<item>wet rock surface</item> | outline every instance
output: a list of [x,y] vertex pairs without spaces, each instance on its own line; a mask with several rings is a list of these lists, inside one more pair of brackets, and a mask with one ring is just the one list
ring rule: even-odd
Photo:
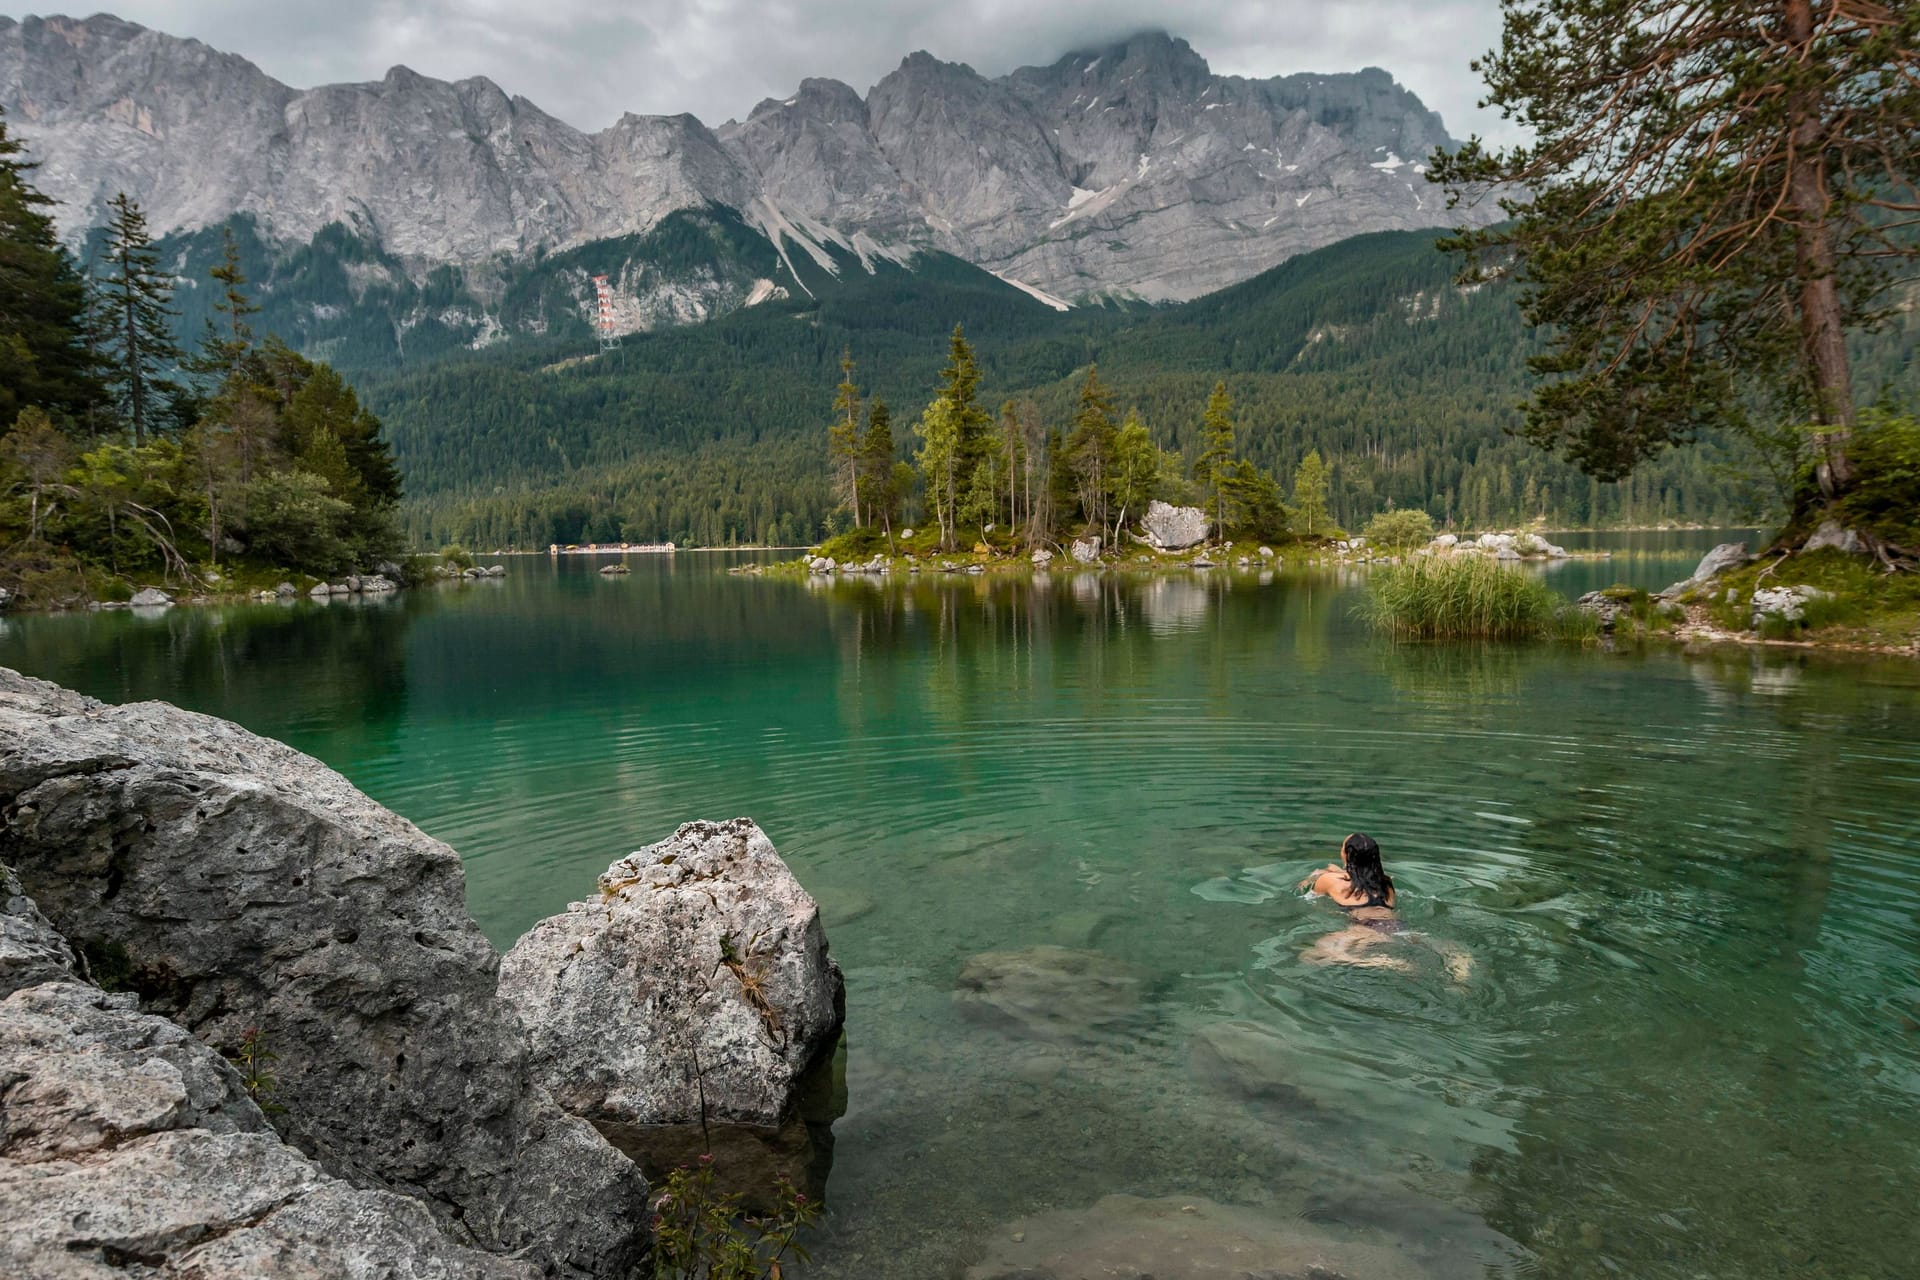
[[[274,1049],[276,1127],[299,1152],[263,1157],[293,1187],[331,1175],[363,1189],[405,1192],[465,1244],[516,1257],[558,1276],[623,1276],[645,1257],[645,1186],[636,1168],[584,1124],[563,1113],[530,1075],[518,1025],[493,992],[497,959],[466,912],[458,857],[309,757],[225,722],[152,702],[114,708],[0,669],[0,851],[49,923],[84,957],[85,973],[211,1045],[231,1048],[256,1027]],[[43,972],[50,961],[45,939],[21,924],[0,954],[4,971]],[[199,1140],[176,1142],[153,1159],[187,1161]]]
[[522,1021],[540,1079],[569,1113],[583,1118],[650,1171],[669,1168],[711,1146],[722,1175],[735,1190],[765,1195],[777,1174],[818,1190],[824,1183],[832,1120],[845,1108],[831,1071],[844,1017],[844,982],[829,952],[818,909],[755,822],[743,819],[683,824],[673,836],[614,863],[599,880],[599,894],[533,926],[502,961],[498,991]]

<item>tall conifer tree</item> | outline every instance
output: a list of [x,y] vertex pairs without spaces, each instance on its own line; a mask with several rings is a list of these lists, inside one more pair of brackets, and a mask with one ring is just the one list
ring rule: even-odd
[[158,419],[158,408],[176,389],[167,376],[182,357],[171,333],[172,282],[161,271],[142,210],[132,198],[122,192],[109,203],[107,275],[102,292],[110,383],[137,446],[143,443]]
[[27,159],[24,145],[9,133],[4,113],[0,111],[0,431],[4,431],[25,407],[36,406],[68,419],[80,419],[101,393],[93,360],[85,340],[86,293],[83,280],[59,242],[49,210],[52,201],[30,183],[34,163]]
[[1226,525],[1225,514],[1228,472],[1235,455],[1236,436],[1232,413],[1232,403],[1223,382],[1216,383],[1204,410],[1201,437],[1201,451],[1195,461],[1193,476],[1196,486],[1212,500],[1217,535],[1224,538]]
[[1829,499],[1849,484],[1848,440],[1856,409],[1846,336],[1883,316],[1891,264],[1920,256],[1913,228],[1920,204],[1920,5],[1879,0],[1505,0],[1502,46],[1474,64],[1488,82],[1488,100],[1534,138],[1512,150],[1490,151],[1478,139],[1433,161],[1429,177],[1450,187],[1451,203],[1493,186],[1510,221],[1450,241],[1493,273],[1518,258],[1526,317],[1551,333],[1551,348],[1530,362],[1547,380],[1529,404],[1524,433],[1537,444],[1560,448],[1591,475],[1610,480],[1706,427],[1739,422],[1765,390],[1775,412],[1815,423],[1819,486]]

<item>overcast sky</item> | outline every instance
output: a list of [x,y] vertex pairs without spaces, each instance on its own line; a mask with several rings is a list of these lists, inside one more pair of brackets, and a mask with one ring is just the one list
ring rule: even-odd
[[[242,54],[277,78],[296,86],[375,79],[396,63],[445,80],[482,74],[576,126],[598,130],[627,110],[645,114],[690,111],[710,124],[744,116],[761,98],[786,98],[805,75],[846,80],[863,94],[907,53],[921,49],[992,76],[1147,28],[1162,28],[1187,39],[1217,72],[1251,76],[1383,66],[1441,114],[1453,135],[1504,136],[1497,114],[1476,110],[1479,85],[1467,62],[1498,41],[1497,0],[1159,0],[588,0],[120,0],[108,10],[130,20]],[[17,17],[31,11],[0,0],[0,10]]]

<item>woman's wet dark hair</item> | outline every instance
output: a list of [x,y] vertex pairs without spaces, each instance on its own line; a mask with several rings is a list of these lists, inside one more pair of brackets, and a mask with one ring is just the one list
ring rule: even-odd
[[1393,879],[1384,872],[1378,843],[1366,834],[1355,833],[1346,838],[1342,846],[1350,883],[1353,888],[1366,896],[1367,905],[1385,905],[1393,886]]

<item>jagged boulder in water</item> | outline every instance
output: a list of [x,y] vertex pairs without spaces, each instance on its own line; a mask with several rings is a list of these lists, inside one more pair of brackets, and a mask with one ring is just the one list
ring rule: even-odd
[[721,1177],[732,1189],[764,1197],[777,1174],[816,1189],[824,1184],[832,1120],[845,1108],[831,1074],[844,1016],[844,986],[813,902],[752,819],[683,824],[672,837],[618,860],[600,877],[598,895],[533,926],[502,960],[499,991],[523,1022],[543,1081],[564,1108],[589,1122],[648,1170],[666,1169],[710,1148]]
[[1154,499],[1149,505],[1142,524],[1146,541],[1158,551],[1180,551],[1197,545],[1206,540],[1209,527],[1207,512],[1195,507],[1177,507]]
[[329,1280],[343,1276],[443,1277],[448,1280],[534,1280],[534,1264],[492,1257],[448,1241],[423,1205],[389,1191],[359,1188],[329,1176],[274,1133],[234,1067],[180,1026],[140,1011],[132,993],[109,994],[81,978],[73,950],[27,897],[10,869],[0,865],[0,1081],[5,1081],[5,1120],[0,1135],[0,1275],[28,1277],[190,1275],[200,1280],[247,1280],[268,1274],[288,1280]]
[[[233,1046],[258,1027],[274,1050],[278,1130],[327,1175],[412,1196],[465,1243],[524,1260],[557,1277],[625,1276],[644,1260],[646,1187],[636,1168],[588,1127],[564,1113],[531,1076],[517,1023],[494,993],[497,958],[465,910],[462,868],[454,851],[372,801],[318,761],[220,720],[152,702],[113,708],[0,668],[0,852],[50,921],[89,958],[93,975],[137,996],[141,1010],[173,1019],[210,1045]],[[170,1186],[178,1150],[141,1175],[156,1196]],[[316,1175],[286,1172],[288,1195]],[[247,1201],[243,1219],[262,1211],[262,1202]]]

